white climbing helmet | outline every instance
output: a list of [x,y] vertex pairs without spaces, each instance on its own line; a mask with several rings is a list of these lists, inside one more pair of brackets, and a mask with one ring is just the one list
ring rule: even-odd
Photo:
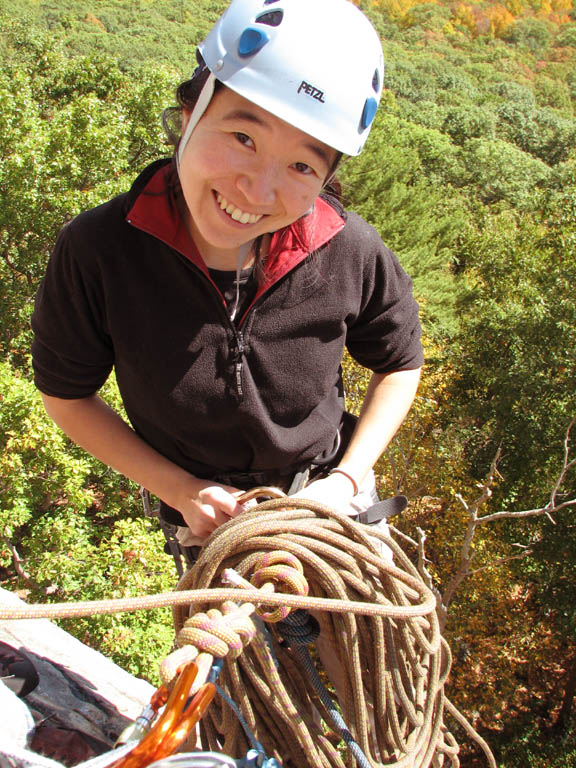
[[376,31],[361,11],[348,0],[233,0],[198,49],[214,77],[243,97],[331,147],[348,155],[359,155],[367,138],[382,92],[384,69],[382,48]]

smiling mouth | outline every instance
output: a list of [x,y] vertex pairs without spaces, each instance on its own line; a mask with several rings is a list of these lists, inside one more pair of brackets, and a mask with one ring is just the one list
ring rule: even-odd
[[220,193],[216,193],[216,199],[221,209],[227,213],[233,220],[242,224],[255,224],[262,218],[262,214],[253,214],[243,211],[235,206],[234,204],[226,200]]

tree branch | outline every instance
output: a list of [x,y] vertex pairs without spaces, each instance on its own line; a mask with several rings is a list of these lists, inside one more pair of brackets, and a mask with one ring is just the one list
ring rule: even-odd
[[495,520],[507,518],[524,518],[534,516],[546,515],[554,525],[555,523],[552,514],[568,507],[576,506],[576,498],[564,501],[558,502],[557,498],[561,488],[565,481],[568,473],[576,464],[576,458],[570,459],[570,440],[571,432],[576,424],[576,417],[574,417],[570,423],[567,429],[564,441],[564,458],[562,467],[550,496],[549,502],[543,507],[529,510],[515,511],[502,511],[479,517],[477,523],[491,522]]
[[470,566],[474,558],[472,547],[479,521],[479,510],[490,498],[492,494],[491,488],[498,473],[497,467],[501,456],[501,447],[499,447],[491,465],[487,479],[480,487],[482,492],[471,504],[467,503],[461,495],[456,494],[468,515],[468,521],[460,553],[460,559],[457,571],[452,577],[444,591],[442,601],[444,611],[447,611],[449,605],[461,584],[470,573]]
[[473,570],[468,570],[467,576],[472,576],[489,569],[497,567],[510,561],[519,560],[523,559],[531,555],[533,552],[532,548],[526,547],[524,551],[516,555],[512,555],[500,558],[493,562]]
[[41,587],[39,583],[24,569],[24,561],[20,554],[12,542],[5,536],[0,536],[0,541],[7,546],[10,551],[14,568],[18,576],[27,584],[31,587],[46,595],[53,594],[58,588],[53,584],[46,587]]
[[[527,545],[522,553],[500,558],[491,563],[473,570],[470,567],[474,557],[472,546],[479,525],[503,519],[514,519],[545,515],[555,524],[552,514],[566,508],[576,506],[576,498],[558,502],[558,495],[567,478],[568,473],[576,464],[576,458],[570,458],[570,442],[571,432],[576,424],[575,416],[568,426],[564,442],[564,457],[563,464],[547,504],[540,508],[518,511],[504,511],[483,515],[478,514],[481,508],[490,498],[495,479],[499,474],[497,469],[501,454],[501,447],[499,447],[485,482],[480,485],[481,494],[469,505],[461,495],[456,495],[469,517],[461,548],[458,568],[449,581],[441,599],[441,613],[445,620],[448,608],[462,582],[469,576],[514,560],[524,559],[532,553],[531,545]],[[422,536],[419,546],[423,546]]]
[[6,545],[10,551],[14,568],[18,576],[26,582],[37,588],[39,586],[28,573],[24,568],[23,564],[24,562],[15,546],[10,540],[3,536],[0,537],[0,541]]
[[417,569],[426,584],[436,597],[438,614],[440,627],[443,631],[447,617],[446,609],[442,599],[442,595],[437,587],[435,586],[433,578],[426,566],[426,563],[430,562],[425,555],[425,551],[426,533],[419,527],[417,528],[418,538],[418,542],[411,542],[417,546],[418,558]]
[[26,272],[19,270],[16,266],[11,259],[7,248],[0,253],[0,258],[2,258],[14,276],[18,278],[24,278],[26,281],[29,287],[32,287],[34,282],[32,275]]

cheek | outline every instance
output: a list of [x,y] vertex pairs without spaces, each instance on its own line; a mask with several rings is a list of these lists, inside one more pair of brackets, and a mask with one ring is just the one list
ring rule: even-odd
[[234,165],[233,153],[226,147],[212,141],[195,144],[191,142],[184,154],[181,167],[182,174],[187,176],[192,182],[205,182],[223,175]]
[[307,212],[312,206],[321,191],[321,184],[316,185],[312,185],[304,190],[301,189],[291,195],[291,209],[301,215]]

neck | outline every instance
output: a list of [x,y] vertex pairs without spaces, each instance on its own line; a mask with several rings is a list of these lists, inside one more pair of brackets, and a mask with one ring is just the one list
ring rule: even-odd
[[198,248],[206,266],[210,269],[225,271],[233,271],[238,269],[244,269],[253,265],[254,261],[254,254],[252,246],[252,241],[233,251],[225,252],[220,251],[214,252],[209,249]]
[[189,234],[202,258],[208,268],[224,271],[232,271],[249,267],[253,265],[254,261],[254,240],[249,241],[241,245],[237,248],[227,249],[218,248],[205,241],[196,228],[187,211],[186,210],[185,216],[187,223],[187,227]]

